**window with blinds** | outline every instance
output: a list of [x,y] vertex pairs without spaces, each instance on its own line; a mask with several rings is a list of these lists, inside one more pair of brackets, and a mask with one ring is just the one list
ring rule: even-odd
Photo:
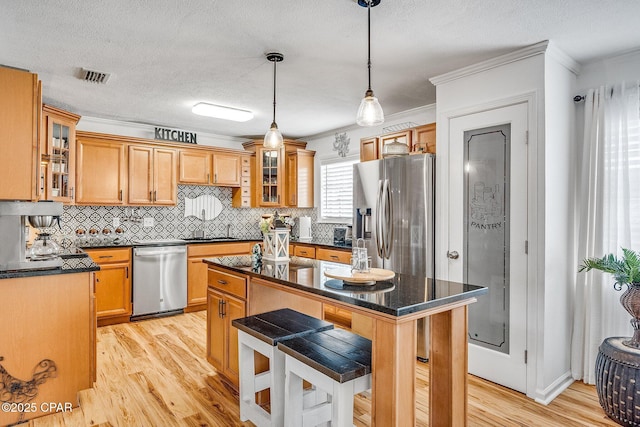
[[358,159],[352,159],[344,160],[339,161],[331,160],[321,161],[321,192],[320,215],[321,221],[332,222],[351,222],[352,218],[353,200],[353,164],[357,163]]

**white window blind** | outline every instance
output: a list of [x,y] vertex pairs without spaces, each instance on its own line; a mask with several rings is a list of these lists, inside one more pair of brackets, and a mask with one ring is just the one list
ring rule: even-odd
[[358,159],[348,159],[340,161],[321,161],[321,195],[320,214],[321,220],[339,222],[350,222],[352,219],[352,214],[353,200],[352,196],[353,188],[353,164],[357,163]]

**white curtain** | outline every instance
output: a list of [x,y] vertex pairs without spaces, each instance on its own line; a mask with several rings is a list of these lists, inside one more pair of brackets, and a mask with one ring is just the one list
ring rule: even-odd
[[[578,170],[577,217],[577,255],[576,266],[589,257],[600,257],[608,253],[620,255],[622,247],[640,251],[640,102],[638,82],[633,82],[598,88],[587,92],[584,110],[584,136]],[[595,383],[595,361],[599,346],[605,338],[613,336],[631,336],[633,329],[629,322],[631,318],[618,301],[621,293],[613,289],[614,279],[609,275],[593,271],[588,273],[576,273],[576,280],[571,364],[573,377],[591,384]]]

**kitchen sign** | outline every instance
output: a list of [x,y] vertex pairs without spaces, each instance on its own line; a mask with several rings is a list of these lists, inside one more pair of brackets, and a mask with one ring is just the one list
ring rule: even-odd
[[197,144],[197,137],[196,133],[189,132],[166,128],[155,127],[155,138],[153,139],[175,142],[181,142],[186,143]]

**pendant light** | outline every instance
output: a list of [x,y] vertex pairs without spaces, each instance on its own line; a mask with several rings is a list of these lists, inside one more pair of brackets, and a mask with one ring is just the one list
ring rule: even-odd
[[274,76],[273,93],[273,121],[269,130],[265,135],[263,144],[265,148],[276,149],[283,147],[283,137],[277,126],[275,117],[276,115],[276,66],[277,62],[281,62],[284,58],[281,53],[267,53],[266,56],[269,61],[273,62],[274,67],[273,78]]
[[384,114],[381,106],[378,100],[375,96],[371,88],[371,28],[370,17],[371,7],[377,6],[381,0],[358,0],[359,6],[367,7],[368,19],[368,60],[367,64],[368,68],[368,88],[358,110],[356,121],[359,126],[373,126],[381,124],[384,122]]

